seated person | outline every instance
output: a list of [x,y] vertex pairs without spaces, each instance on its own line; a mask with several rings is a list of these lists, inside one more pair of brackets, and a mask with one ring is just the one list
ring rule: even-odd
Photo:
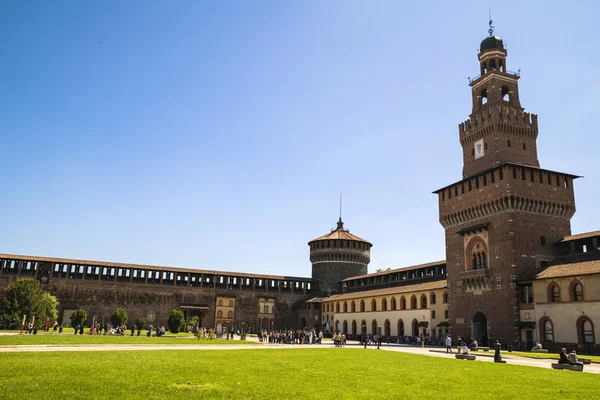
[[562,348],[560,353],[559,360],[558,364],[569,364],[569,361],[566,353],[566,349],[564,348]]
[[575,350],[572,350],[567,357],[568,359],[569,364],[574,365],[579,365],[583,367],[583,363],[578,362],[577,356]]
[[542,348],[542,346],[540,342],[536,342],[536,345],[534,346],[534,350],[541,350]]

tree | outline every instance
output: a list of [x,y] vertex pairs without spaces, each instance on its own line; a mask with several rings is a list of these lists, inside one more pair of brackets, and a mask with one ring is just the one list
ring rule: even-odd
[[137,329],[141,331],[143,329],[144,329],[147,323],[147,318],[142,316],[138,316],[135,321],[135,325]]
[[190,323],[193,329],[197,329],[198,328],[200,324],[200,320],[199,316],[193,316],[190,321]]
[[29,278],[21,278],[12,282],[6,287],[4,299],[0,299],[0,325],[5,328],[12,329],[17,329],[21,326],[23,315],[26,315],[28,320],[35,316],[36,326],[41,327],[45,322],[46,316],[56,319],[58,312],[57,313],[58,302],[55,297],[43,291],[41,285],[37,280]]
[[125,325],[127,322],[128,318],[125,310],[121,308],[116,308],[114,312],[110,317],[111,323],[114,326],[118,326]]
[[168,324],[170,332],[175,334],[185,329],[185,318],[183,312],[180,310],[172,310],[168,318]]
[[78,309],[73,312],[69,318],[71,321],[71,326],[76,327],[81,324],[85,322],[87,319],[87,312],[82,309]]
[[376,269],[376,273],[382,272],[386,272],[391,270],[391,268],[389,267],[385,269]]

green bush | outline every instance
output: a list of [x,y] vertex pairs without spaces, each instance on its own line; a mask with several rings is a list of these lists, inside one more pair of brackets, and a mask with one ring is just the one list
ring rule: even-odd
[[25,314],[27,321],[31,321],[31,317],[35,316],[35,325],[39,328],[45,324],[45,317],[50,317],[52,321],[56,320],[58,314],[57,310],[58,302],[55,297],[43,291],[41,286],[37,280],[29,278],[22,278],[14,281],[6,286],[4,298],[0,299],[0,327],[11,329],[19,329],[23,320]]
[[169,330],[173,333],[176,334],[181,331],[185,330],[185,318],[183,312],[180,310],[172,310],[169,316],[168,321]]
[[73,312],[69,318],[71,322],[71,326],[76,327],[80,324],[83,324],[87,319],[87,312],[82,309],[78,309]]
[[118,326],[125,325],[127,322],[128,318],[125,310],[121,308],[116,308],[114,312],[110,317],[111,323],[114,326]]
[[147,318],[142,316],[138,316],[135,321],[135,325],[138,330],[141,330],[145,328],[147,323]]

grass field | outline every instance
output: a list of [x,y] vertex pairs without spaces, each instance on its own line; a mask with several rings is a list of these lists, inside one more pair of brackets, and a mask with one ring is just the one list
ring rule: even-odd
[[538,399],[558,398],[565,399],[599,399],[598,375],[492,363],[463,361],[402,353],[351,348],[343,349],[314,349],[197,351],[107,352],[0,353],[0,392],[3,399],[39,398],[52,399],[107,398],[130,399],[186,399],[193,398],[216,399],[405,399],[428,399],[432,398],[455,399],[513,399],[517,398]]
[[[519,352],[510,352],[502,351],[502,355],[514,355],[531,358],[542,359],[550,359],[559,360],[559,353],[553,353]],[[578,354],[578,358],[589,358],[592,362],[596,363],[600,363],[600,356],[594,356]]]
[[97,336],[87,335],[75,335],[71,332],[70,334],[64,332],[60,334],[15,335],[0,336],[0,346],[5,345],[15,346],[16,345],[82,345],[105,344],[135,344],[139,345],[150,344],[188,344],[192,345],[201,344],[258,344],[257,342],[240,340],[238,335],[235,340],[231,340],[213,339],[215,340],[203,339],[198,340],[195,336],[175,336],[155,337],[146,337],[144,333],[140,336],[133,336],[101,335]]

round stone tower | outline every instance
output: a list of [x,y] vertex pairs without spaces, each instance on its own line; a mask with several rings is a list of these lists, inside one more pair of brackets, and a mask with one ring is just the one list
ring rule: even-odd
[[371,243],[357,236],[351,234],[349,230],[345,229],[341,217],[337,224],[337,228],[324,236],[319,237],[309,242],[310,250],[310,260],[312,264],[312,277],[318,279],[322,282],[321,289],[335,291],[340,289],[336,283],[346,278],[366,274],[368,273],[368,265],[370,261],[370,253]]

